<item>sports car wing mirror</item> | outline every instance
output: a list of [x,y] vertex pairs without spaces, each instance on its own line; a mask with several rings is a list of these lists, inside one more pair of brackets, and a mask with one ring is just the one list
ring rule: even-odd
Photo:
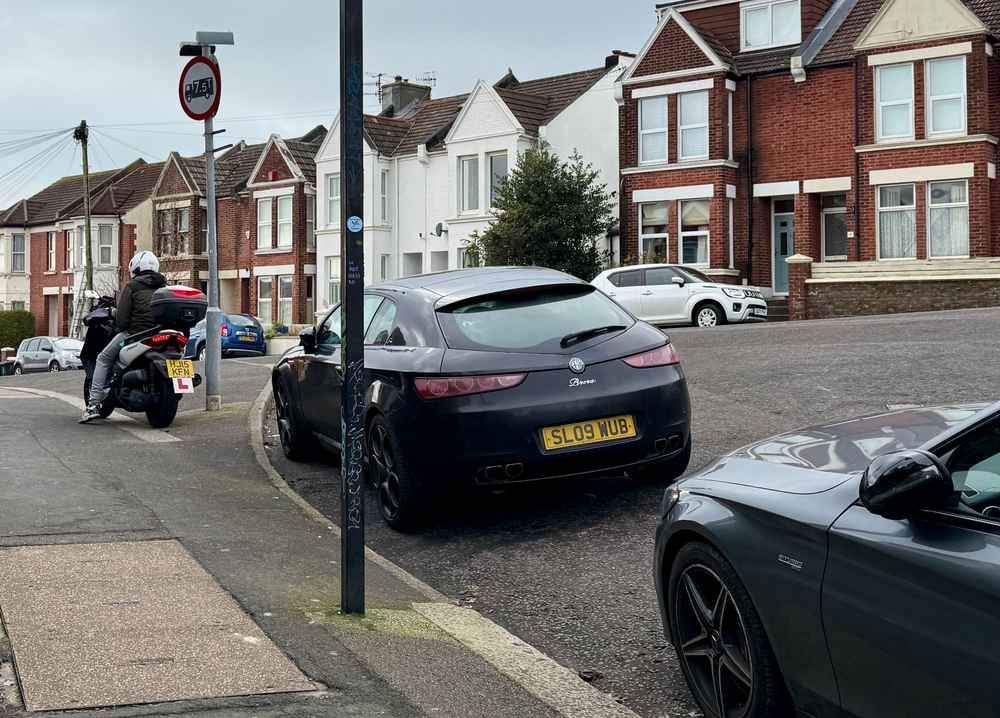
[[315,353],[316,343],[315,328],[310,326],[302,329],[299,335],[299,343],[300,345],[306,353]]
[[956,492],[949,472],[939,458],[928,452],[917,450],[904,450],[886,454],[873,460],[863,475],[860,488],[860,498],[865,507],[873,513],[893,520],[906,519],[922,509],[942,507],[952,502]]

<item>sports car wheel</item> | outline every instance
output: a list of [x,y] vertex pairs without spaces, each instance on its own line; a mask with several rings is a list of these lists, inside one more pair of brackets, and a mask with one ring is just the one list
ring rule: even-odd
[[407,464],[398,450],[398,443],[391,426],[383,416],[377,416],[372,420],[367,433],[367,454],[369,479],[376,491],[380,513],[388,525],[397,530],[408,531],[415,530],[426,517],[422,513],[423,502],[410,474]]
[[289,392],[284,382],[280,379],[276,381],[274,403],[280,442],[283,452],[288,459],[294,461],[300,461],[308,457],[309,451],[304,441],[294,407],[291,403]]
[[48,371],[51,373],[57,373],[61,371],[61,368],[57,361],[51,361],[48,367]]
[[715,549],[700,543],[691,543],[681,549],[672,567],[669,582],[669,617],[674,646],[689,686],[703,712],[710,718],[774,718],[787,715],[788,699],[776,661],[758,615],[745,588],[732,567]]

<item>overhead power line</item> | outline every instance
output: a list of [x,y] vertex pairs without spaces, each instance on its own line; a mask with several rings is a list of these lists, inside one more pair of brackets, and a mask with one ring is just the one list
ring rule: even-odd
[[131,150],[139,153],[140,155],[149,157],[158,161],[162,159],[158,153],[154,153],[148,152],[137,147],[113,136],[112,135],[93,126],[91,128],[95,134],[99,134],[104,137]]

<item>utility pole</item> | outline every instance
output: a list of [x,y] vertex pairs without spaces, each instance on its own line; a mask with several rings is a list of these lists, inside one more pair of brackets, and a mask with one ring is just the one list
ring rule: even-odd
[[93,289],[93,266],[92,257],[91,212],[88,150],[89,130],[86,120],[82,120],[80,124],[74,131],[74,139],[81,143],[82,164],[84,183],[84,216],[85,220],[84,233],[84,273],[82,286],[78,288],[75,304],[74,315],[71,319],[71,336],[78,336],[83,316],[89,308],[87,305],[90,301],[90,295]]
[[193,58],[182,71],[179,92],[182,108],[192,119],[203,120],[205,143],[208,259],[209,263],[208,304],[206,316],[206,356],[205,363],[206,411],[219,411],[222,405],[220,370],[221,358],[221,320],[216,207],[215,176],[214,120],[221,98],[221,76],[215,50],[217,45],[235,45],[232,32],[208,32],[198,31],[194,42],[181,43],[180,56]]
[[365,549],[363,460],[365,375],[363,337],[364,252],[363,243],[363,123],[364,83],[362,48],[363,38],[363,0],[340,0],[340,15],[341,197],[341,278],[342,310],[341,314],[342,362],[341,434],[342,438],[341,465],[342,511],[341,611],[348,614],[363,614],[365,610]]

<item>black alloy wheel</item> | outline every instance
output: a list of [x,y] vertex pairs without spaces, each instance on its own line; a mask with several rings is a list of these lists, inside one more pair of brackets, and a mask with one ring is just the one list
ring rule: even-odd
[[671,571],[669,586],[669,617],[674,646],[689,686],[703,712],[709,718],[774,718],[787,715],[787,694],[763,627],[746,590],[729,563],[714,549],[704,544],[691,543],[681,549]]
[[384,417],[376,416],[370,423],[366,439],[368,477],[376,492],[379,509],[383,518],[390,527],[400,531],[409,531],[417,528],[425,517],[421,515],[422,502],[406,468],[405,462],[397,449],[398,443],[391,427]]
[[16,364],[14,367],[14,375],[18,375],[19,376],[23,374],[23,368],[20,364]]
[[290,394],[284,381],[276,380],[274,390],[274,403],[280,443],[286,458],[292,461],[300,461],[308,457],[308,451],[301,434],[296,417],[295,410],[290,400]]
[[204,362],[206,358],[207,352],[206,345],[202,345],[198,350],[197,355],[197,360],[200,362]]
[[49,363],[48,371],[51,373],[57,373],[61,371],[61,367],[57,361],[54,360]]

